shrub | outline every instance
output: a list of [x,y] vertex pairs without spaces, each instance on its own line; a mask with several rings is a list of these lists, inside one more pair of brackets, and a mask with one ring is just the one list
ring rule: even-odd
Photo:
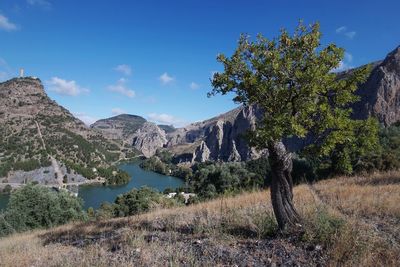
[[12,189],[11,184],[10,186],[9,184],[5,186],[3,190],[3,193],[7,193],[5,194],[11,193]]
[[114,213],[117,217],[128,216],[137,214],[149,211],[159,200],[161,196],[158,192],[153,189],[147,187],[143,187],[139,189],[134,189],[122,195],[120,195],[116,198],[115,203],[116,204]]
[[[82,200],[70,195],[68,192],[64,191],[57,192],[43,186],[28,184],[12,193],[8,204],[4,214],[4,219],[10,227],[11,227],[17,232],[38,228],[47,228],[63,224],[71,221],[83,219],[85,217],[82,207]],[[0,234],[8,234],[4,232]]]
[[331,245],[342,229],[345,225],[345,220],[341,218],[335,216],[329,213],[329,211],[325,208],[319,208],[311,218],[307,218],[306,222],[306,232],[304,236],[306,240],[316,244],[321,244],[327,246]]

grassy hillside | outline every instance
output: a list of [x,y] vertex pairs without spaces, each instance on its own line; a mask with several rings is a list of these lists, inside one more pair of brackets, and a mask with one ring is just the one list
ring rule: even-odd
[[[40,80],[28,77],[26,78],[15,78],[0,84],[0,178],[4,177],[3,183],[16,183],[20,179],[11,173],[18,170],[31,171],[51,165],[51,158],[55,158],[60,163],[89,179],[97,177],[97,173],[93,172],[93,168],[110,168],[111,164],[124,156],[121,152],[121,144],[107,139],[98,131],[87,127],[84,123],[76,118],[67,110],[48,97]],[[126,154],[132,150],[125,150]]]
[[146,214],[118,219],[66,225],[58,228],[14,235],[0,240],[0,266],[158,266],[199,266],[234,265],[239,266],[290,265],[313,266],[398,266],[400,262],[400,185],[400,171],[356,177],[342,177],[324,181],[311,185],[300,185],[295,188],[295,204],[303,219],[301,230],[295,233],[278,233],[267,191],[248,193],[233,197],[225,197],[208,202],[181,208],[156,210]]

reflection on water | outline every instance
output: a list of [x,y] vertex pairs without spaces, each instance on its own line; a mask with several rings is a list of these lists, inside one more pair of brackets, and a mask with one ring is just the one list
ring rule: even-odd
[[164,189],[169,187],[174,188],[181,186],[184,184],[183,180],[175,177],[162,175],[154,172],[148,171],[141,169],[137,163],[130,163],[119,166],[119,168],[127,172],[131,175],[132,179],[128,184],[120,186],[81,186],[79,189],[79,196],[85,201],[84,205],[85,209],[92,207],[96,209],[99,208],[101,203],[105,201],[112,203],[118,195],[126,192],[133,188],[139,188],[142,186],[146,186],[158,189],[159,191],[163,191]]

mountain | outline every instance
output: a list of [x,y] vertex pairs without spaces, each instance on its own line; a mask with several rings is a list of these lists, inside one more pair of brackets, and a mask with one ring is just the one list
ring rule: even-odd
[[[262,152],[258,152],[250,148],[243,137],[246,132],[254,126],[257,119],[262,114],[254,107],[246,107],[242,106],[205,121],[193,123],[182,128],[167,128],[147,122],[142,124],[136,131],[129,131],[129,135],[124,136],[123,141],[132,145],[147,157],[154,155],[158,149],[164,148],[174,154],[174,163],[192,163],[196,161],[204,162],[208,160],[219,161],[244,161],[259,157]],[[363,119],[373,115],[383,124],[387,126],[400,121],[400,46],[393,51],[383,60],[372,63],[372,72],[365,83],[360,85],[356,92],[360,97],[360,101],[353,105],[354,118]],[[102,124],[95,122],[95,127],[107,134],[111,129],[121,132],[127,131],[116,122],[118,121],[111,118],[105,120],[109,122],[108,129],[101,128]],[[285,140],[289,150],[294,151],[301,147],[305,141],[297,138]],[[354,70],[338,73],[338,77],[347,75]],[[119,134],[115,134],[113,139],[118,139]]]
[[[122,140],[125,145],[129,144],[141,152],[144,156],[149,157],[153,156],[158,149],[165,148],[173,154],[175,163],[213,160],[232,161],[238,161],[247,160],[259,156],[259,153],[249,147],[243,137],[247,130],[254,126],[258,111],[253,107],[240,107],[233,110],[208,120],[191,124],[183,128],[174,128],[170,126],[158,125],[142,120],[138,123],[138,116],[128,115],[121,115],[95,122],[91,127],[102,131],[104,135],[115,140]],[[131,125],[137,126],[135,129]]]
[[91,128],[100,130],[107,138],[118,141],[122,141],[124,146],[127,147],[131,146],[140,151],[144,156],[149,157],[154,155],[159,147],[163,147],[167,141],[165,131],[153,123],[147,121],[143,118],[135,115],[122,114],[110,118],[97,121],[91,125]]
[[98,120],[90,126],[93,128],[101,129],[105,136],[111,139],[122,139],[126,138],[131,134],[135,133],[146,121],[145,119],[139,116],[126,114],[122,114],[110,118]]
[[217,161],[245,161],[260,156],[256,150],[250,148],[244,138],[245,133],[254,126],[257,119],[261,113],[254,107],[248,107],[239,107],[211,119],[204,121],[191,124],[183,128],[177,129],[167,135],[168,142],[166,148],[175,155],[174,159],[175,163],[201,161],[202,162],[210,160]]
[[369,116],[373,116],[386,126],[393,124],[400,121],[400,46],[399,46],[387,55],[385,59],[375,64],[368,79],[364,84],[360,86],[356,93],[362,98],[353,108],[354,113],[357,118],[365,119]]
[[[59,181],[65,174],[69,180],[70,174],[83,174],[70,178],[82,180],[93,174],[92,168],[107,167],[111,161],[119,160],[120,154],[120,147],[116,143],[108,141],[101,132],[88,128],[83,122],[76,118],[67,110],[48,97],[39,78],[15,78],[0,84],[0,133],[1,137],[0,144],[0,177],[7,177],[8,182],[20,183],[24,172],[31,172],[42,168],[41,177],[48,183],[54,183],[54,175]],[[31,176],[38,177],[37,173]]]

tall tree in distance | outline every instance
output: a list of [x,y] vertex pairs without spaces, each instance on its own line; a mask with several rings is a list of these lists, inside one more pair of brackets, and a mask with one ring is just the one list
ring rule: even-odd
[[[224,71],[214,74],[212,81],[213,89],[208,95],[235,93],[234,102],[246,105],[255,105],[262,110],[263,115],[249,135],[250,144],[259,149],[267,149],[272,172],[271,189],[271,198],[274,212],[280,229],[292,228],[301,221],[293,203],[293,187],[291,175],[292,167],[292,158],[282,141],[284,138],[313,136],[314,143],[308,149],[314,156],[321,155],[327,156],[339,148],[347,148],[358,139],[358,135],[363,136],[362,145],[363,149],[372,148],[376,143],[376,125],[374,120],[360,121],[352,120],[350,105],[359,99],[354,93],[359,83],[364,82],[369,72],[368,66],[362,67],[339,79],[333,70],[339,66],[345,51],[332,43],[322,48],[320,42],[321,35],[318,22],[306,27],[301,21],[292,36],[284,28],[278,38],[270,40],[259,34],[254,42],[248,35],[242,35],[232,56],[218,55],[217,60],[223,64]],[[350,160],[351,149],[341,149],[343,164]]]

